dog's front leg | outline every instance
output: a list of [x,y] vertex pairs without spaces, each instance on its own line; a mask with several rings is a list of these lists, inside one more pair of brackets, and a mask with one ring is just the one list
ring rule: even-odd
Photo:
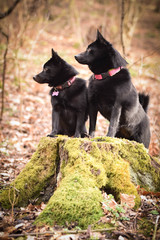
[[56,134],[58,134],[59,124],[59,113],[58,113],[52,109],[52,132],[48,135],[46,136],[51,137],[55,137]]
[[108,131],[107,136],[111,137],[115,137],[117,131],[119,126],[119,122],[121,114],[121,105],[117,103],[115,103],[112,110],[111,115],[109,127]]
[[78,138],[81,137],[81,133],[83,128],[83,125],[85,121],[84,122],[85,117],[84,113],[80,112],[77,114],[77,119],[75,132],[74,137]]
[[98,113],[97,109],[95,105],[89,104],[89,123],[90,121],[89,128],[89,135],[92,137],[94,137],[95,133],[95,130],[97,118],[97,113]]

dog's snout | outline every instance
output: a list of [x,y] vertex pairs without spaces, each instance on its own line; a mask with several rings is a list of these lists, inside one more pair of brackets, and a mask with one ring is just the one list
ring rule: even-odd
[[79,55],[80,54],[74,56],[76,60],[78,59]]
[[75,58],[80,64],[82,60],[82,58],[81,53],[76,55],[75,54]]
[[33,80],[39,83],[40,83],[40,79],[39,79],[38,75],[34,75],[36,76],[33,76]]

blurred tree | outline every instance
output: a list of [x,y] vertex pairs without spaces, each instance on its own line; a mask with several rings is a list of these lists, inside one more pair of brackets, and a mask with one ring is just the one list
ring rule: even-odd
[[5,99],[4,101],[6,91],[5,86],[5,77],[7,73],[12,73],[14,77],[14,81],[11,83],[18,87],[20,94],[21,92],[21,82],[24,77],[21,72],[23,66],[22,62],[25,59],[22,54],[22,47],[26,46],[30,46],[29,49],[31,54],[33,44],[31,45],[30,41],[33,37],[30,30],[35,29],[35,23],[37,26],[37,31],[39,28],[38,23],[44,23],[44,18],[46,17],[48,8],[46,8],[48,0],[8,0],[4,1],[0,1],[0,10],[1,8],[0,17],[0,61],[3,63],[0,65],[0,69],[2,77],[0,84],[0,88],[2,88],[1,95],[0,118],[1,122],[4,110]]
[[1,104],[0,117],[0,121],[2,121],[4,109],[4,100],[5,84],[6,69],[7,67],[7,57],[8,49],[9,41],[9,37],[6,33],[5,34],[1,28],[0,29],[0,33],[3,34],[1,35],[5,37],[6,41],[6,46],[3,57],[3,63],[2,78],[2,89],[1,100]]
[[130,50],[131,42],[134,32],[136,25],[142,11],[143,1],[144,0],[121,0],[121,40],[124,56]]
[[10,14],[11,14],[13,10],[14,10],[17,5],[21,0],[16,0],[10,8],[8,8],[8,10],[3,13],[0,13],[0,19],[2,19],[6,17]]
[[160,0],[156,0],[156,10],[155,8],[156,12],[160,12]]

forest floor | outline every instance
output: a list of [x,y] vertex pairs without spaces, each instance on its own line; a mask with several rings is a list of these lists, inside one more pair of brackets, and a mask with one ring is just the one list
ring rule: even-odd
[[[14,77],[14,72],[7,75],[6,80],[5,110],[1,124],[0,143],[0,180],[1,188],[5,187],[17,176],[32,156],[41,137],[46,136],[51,130],[51,106],[48,86],[39,84],[33,81],[33,76],[41,71],[42,64],[50,58],[51,54],[51,48],[55,46],[55,49],[65,60],[74,65],[79,72],[82,78],[88,79],[91,74],[87,67],[79,64],[74,60],[74,55],[86,48],[84,47],[79,48],[75,46],[75,36],[66,37],[65,33],[59,32],[56,28],[54,32],[49,29],[55,26],[50,23],[45,29],[41,29],[38,39],[32,42],[32,51],[23,50],[23,54],[26,55],[27,63],[22,61],[21,66],[18,73],[21,77],[25,76],[25,81],[20,80],[18,84],[12,84]],[[157,43],[157,35],[160,40],[160,29],[155,28],[154,36],[145,37],[149,33],[149,29],[155,27],[155,22],[160,23],[160,17],[157,13],[153,15],[153,21],[149,21],[150,11],[146,12],[143,18],[140,22],[135,34],[128,59],[131,59],[129,67],[130,68],[133,82],[138,91],[144,92],[150,95],[150,103],[148,113],[150,120],[152,136],[149,151],[150,155],[160,157],[160,83],[159,79],[160,67],[158,60],[160,56],[160,47]],[[160,200],[159,195],[141,192],[142,196],[142,203],[138,211],[129,210],[126,216],[131,220],[125,221],[117,221],[118,229],[112,233],[100,234],[98,239],[152,239],[153,234],[160,211]],[[7,233],[41,232],[42,233],[51,230],[47,226],[37,229],[33,224],[34,219],[44,207],[44,204],[37,206],[30,202],[27,208],[19,209],[14,209],[14,222],[11,218],[11,212],[0,208],[0,220],[4,219],[0,225],[0,231]],[[89,230],[84,234],[74,235],[67,238],[61,234],[53,237],[47,236],[29,237],[26,239],[89,239],[89,235],[94,240],[93,231]],[[107,133],[108,121],[99,115],[98,117],[96,133],[97,136],[103,136]],[[141,221],[141,229],[148,228],[148,231],[144,234],[137,231],[137,221]],[[157,234],[160,240],[160,222]],[[151,222],[151,228],[147,226],[148,222]],[[147,224],[142,218],[142,216],[147,219]],[[154,60],[158,64],[150,64]]]

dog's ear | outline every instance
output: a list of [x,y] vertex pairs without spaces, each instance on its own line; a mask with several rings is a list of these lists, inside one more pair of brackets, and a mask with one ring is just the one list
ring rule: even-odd
[[51,51],[53,52],[51,52],[52,54],[52,58],[54,58],[58,55],[57,54],[54,50],[53,47]]
[[110,57],[112,58],[113,66],[115,68],[120,67],[118,66],[122,66],[125,67],[128,63],[127,62],[116,49],[115,50],[113,47],[112,52]]
[[53,58],[55,52],[52,47],[51,52]]
[[107,44],[107,41],[105,39],[99,31],[97,28],[97,36],[96,40],[104,44]]
[[55,61],[59,62],[60,60],[60,58],[58,54],[57,55],[57,51],[56,53],[52,47],[52,59]]

